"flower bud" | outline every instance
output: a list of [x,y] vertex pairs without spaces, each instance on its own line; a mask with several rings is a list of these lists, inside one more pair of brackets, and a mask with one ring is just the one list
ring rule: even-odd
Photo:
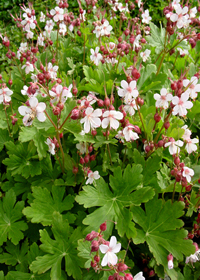
[[91,244],[91,252],[94,252],[99,250],[99,244],[97,240],[93,240]]
[[167,257],[168,263],[168,267],[169,269],[173,269],[174,265],[173,264],[173,255],[171,254],[170,253]]
[[126,275],[125,273],[124,280],[133,280],[134,279],[132,275],[128,273]]
[[105,222],[100,225],[100,229],[101,231],[105,231],[107,227],[106,222]]
[[73,109],[70,117],[71,119],[75,120],[80,118],[80,111],[77,109]]
[[128,269],[128,266],[126,264],[122,263],[118,263],[117,270],[118,268],[118,271],[122,272]]

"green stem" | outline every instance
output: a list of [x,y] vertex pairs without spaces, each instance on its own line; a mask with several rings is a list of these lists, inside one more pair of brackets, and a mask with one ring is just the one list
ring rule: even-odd
[[57,130],[57,128],[55,124],[51,118],[46,111],[47,110],[44,111],[46,115],[56,130]]
[[4,105],[4,109],[6,117],[8,128],[9,136],[12,137],[9,124],[7,113],[6,108]]
[[59,132],[58,130],[57,133],[57,138],[60,149],[62,156],[62,171],[64,174],[64,166],[65,162],[64,157],[64,153],[60,139]]
[[[72,112],[72,110],[65,119],[62,124],[59,128],[59,130],[61,130],[63,126],[70,116]],[[73,108],[73,110],[77,108],[77,106]]]
[[165,50],[164,52],[159,65],[157,70],[156,77],[158,75],[162,66],[165,56],[166,52],[165,54]]
[[173,191],[172,200],[172,202],[173,204],[175,193],[176,181],[175,180]]
[[137,103],[137,102],[136,100],[136,104],[138,112],[142,125],[146,139],[147,139],[147,134],[146,133],[144,124],[141,113],[140,114],[140,109]]

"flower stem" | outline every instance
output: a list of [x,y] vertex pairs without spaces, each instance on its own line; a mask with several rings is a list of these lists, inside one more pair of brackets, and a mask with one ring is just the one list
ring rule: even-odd
[[46,111],[47,110],[44,111],[46,115],[56,130],[57,130],[57,128],[55,124],[51,118]]

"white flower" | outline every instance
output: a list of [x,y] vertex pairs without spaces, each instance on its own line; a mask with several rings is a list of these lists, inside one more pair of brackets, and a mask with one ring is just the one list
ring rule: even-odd
[[102,244],[99,247],[100,251],[105,255],[102,260],[101,264],[102,266],[111,265],[116,265],[118,260],[118,257],[114,254],[117,253],[121,250],[121,243],[118,243],[117,245],[117,240],[115,236],[112,236],[110,240],[109,246]]
[[56,79],[57,76],[58,66],[53,66],[51,62],[49,62],[47,66],[48,70],[48,71],[50,74],[52,79]]
[[66,30],[66,25],[64,23],[60,23],[59,26],[59,33],[63,35],[64,36],[66,32],[67,28]]
[[140,53],[141,59],[142,57],[143,62],[146,62],[146,59],[147,61],[150,55],[151,51],[152,50],[146,49],[145,51]]
[[189,140],[192,133],[188,128],[188,126],[186,125],[182,126],[184,127],[180,127],[185,130],[184,135],[183,133],[182,139],[186,141]]
[[193,169],[189,168],[185,166],[184,168],[183,166],[183,171],[182,176],[186,178],[189,183],[191,182],[191,177],[194,176],[194,172]]
[[175,10],[180,4],[179,5],[180,1],[181,0],[173,0],[172,5],[172,6]]
[[101,36],[108,35],[110,35],[110,31],[112,30],[112,26],[108,24],[110,23],[106,20],[105,21],[101,27]]
[[99,47],[97,47],[96,46],[95,51],[92,49],[90,49],[91,54],[90,59],[93,63],[94,61],[94,64],[98,66],[100,62],[103,57],[102,56],[99,52]]
[[42,46],[46,45],[44,43],[44,38],[40,32],[40,35],[38,37],[37,44],[41,46]]
[[102,26],[97,25],[94,30],[93,33],[97,35],[96,36],[98,39],[101,35]]
[[26,37],[28,39],[32,39],[34,34],[33,32],[29,30],[28,32],[27,30]]
[[88,173],[88,178],[86,182],[86,184],[92,184],[94,180],[96,180],[100,178],[99,172],[97,171],[92,172],[91,169]]
[[184,55],[188,54],[188,50],[184,50],[180,48],[177,48],[178,52],[179,50],[180,56],[184,56]]
[[40,14],[41,12],[40,20],[39,18],[40,22],[45,22],[45,16],[41,10]]
[[13,93],[14,92],[7,87],[0,89],[0,104],[2,103],[4,104],[11,101],[11,97],[10,97]]
[[138,5],[139,9],[142,3],[142,1],[140,0],[138,0]]
[[200,92],[200,84],[197,84],[198,80],[196,76],[194,76],[190,79],[192,80],[184,79],[183,82],[184,87],[188,87],[189,88],[185,91],[189,93],[189,95],[192,99],[196,99],[198,94],[196,93],[199,92]]
[[198,250],[193,254],[192,254],[188,257],[186,257],[186,262],[185,260],[186,263],[191,262],[192,264],[200,260],[200,249]]
[[144,14],[143,12],[142,15],[142,23],[150,24],[149,23],[149,21],[152,19],[149,15],[149,10],[145,10]]
[[197,13],[197,8],[195,7],[191,9],[190,8],[189,14],[190,18],[195,18]]
[[80,152],[82,154],[86,153],[86,147],[87,147],[85,142],[79,142],[81,143],[77,143],[76,146],[76,147]]
[[123,134],[125,138],[125,139],[127,142],[132,141],[133,141],[139,138],[138,134],[137,133],[132,131],[134,127],[132,127],[134,126],[130,124],[123,129]]
[[26,64],[25,64],[20,68],[24,69],[25,67],[25,73],[28,74],[29,74],[29,73],[34,71],[34,68],[32,64],[28,61],[26,61]]
[[116,130],[119,126],[119,122],[116,120],[120,120],[123,119],[123,114],[121,112],[113,110],[108,110],[103,113],[103,117],[104,119],[102,121],[102,128],[107,128],[110,123],[110,128],[112,128]]
[[134,277],[133,280],[145,280],[145,277],[143,277],[143,272],[141,272],[137,273]]
[[114,49],[116,45],[114,44],[116,43],[110,42],[109,45],[109,49],[112,50]]
[[138,109],[134,98],[129,101],[131,102],[126,103],[126,105],[124,107],[124,111],[129,113],[130,116],[133,116],[135,114],[135,110],[136,110]]
[[197,150],[197,146],[194,144],[199,143],[199,140],[196,138],[192,138],[194,139],[189,139],[188,138],[187,143],[185,147],[188,153],[191,154],[191,153],[196,151]]
[[186,5],[183,9],[180,5],[175,6],[176,14],[173,13],[170,17],[170,19],[172,22],[176,22],[176,24],[179,29],[183,27],[186,27],[189,23],[188,18],[189,20],[189,15],[187,14],[188,10],[188,8]]
[[139,44],[140,42],[139,41],[142,36],[140,34],[136,36],[133,44],[133,49],[134,51],[137,46],[137,48],[141,45]]
[[100,109],[96,109],[95,111],[92,107],[88,107],[85,111],[85,115],[87,115],[79,122],[84,123],[84,129],[85,133],[88,133],[92,128],[92,130],[98,127],[100,127],[101,123],[101,119],[99,118],[102,114],[102,110]]
[[190,101],[188,101],[189,97],[189,93],[188,92],[184,92],[181,96],[180,99],[178,96],[174,96],[172,99],[172,103],[176,106],[173,109],[172,114],[175,115],[179,114],[179,116],[183,116],[183,118],[186,114],[187,116],[187,110],[185,109],[191,109],[193,105],[194,104]]
[[168,143],[166,143],[165,142],[164,147],[169,147],[169,151],[171,155],[173,155],[180,152],[180,147],[182,147],[184,143],[182,142],[184,141],[178,140],[176,141],[172,138],[170,138]]
[[72,96],[71,90],[72,88],[72,83],[69,87],[69,88],[64,87],[61,85],[57,85],[56,88],[56,92],[50,90],[49,93],[51,97],[53,97],[55,98],[51,101],[52,103],[59,102],[65,103],[67,99],[67,98],[71,98]]
[[64,15],[62,14],[64,14],[64,10],[61,8],[57,7],[56,6],[54,10],[53,8],[50,12],[51,15],[53,15],[53,19],[55,22],[62,21],[64,19]]
[[24,115],[23,122],[25,126],[30,126],[32,123],[34,118],[37,117],[37,118],[40,122],[44,122],[46,119],[46,115],[45,117],[44,111],[46,108],[46,104],[42,102],[38,103],[38,101],[36,97],[31,97],[29,100],[30,107],[24,106],[20,106],[18,109],[19,112],[23,117]]
[[52,30],[54,25],[54,22],[50,19],[51,20],[47,20],[45,27],[45,30],[49,33],[51,33]]
[[174,266],[173,261],[174,260],[169,260],[168,263],[168,269],[173,269]]
[[169,103],[168,102],[172,100],[172,96],[173,97],[171,93],[168,93],[166,88],[162,88],[160,91],[160,95],[156,93],[155,95],[154,93],[154,98],[156,101],[156,107],[158,108],[162,108],[167,109],[169,105]]
[[136,87],[136,81],[131,81],[129,84],[124,80],[121,81],[121,87],[123,88],[118,88],[118,94],[120,97],[124,97],[125,103],[127,103],[131,102],[132,99],[137,97],[139,94],[139,93]]
[[26,31],[29,31],[31,29],[35,29],[36,25],[34,22],[35,18],[36,17],[33,17],[29,18],[28,16],[23,20],[22,19],[21,23],[24,27],[25,32]]
[[51,139],[47,138],[46,142],[44,143],[47,144],[49,148],[49,152],[53,155],[55,155],[55,145],[52,141]]

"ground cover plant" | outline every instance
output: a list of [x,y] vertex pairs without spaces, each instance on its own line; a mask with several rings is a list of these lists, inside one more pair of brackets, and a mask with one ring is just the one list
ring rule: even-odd
[[200,67],[200,8],[195,1],[182,2],[175,0],[166,4],[163,10],[163,22],[155,26],[150,12],[141,1],[62,1],[58,0],[50,10],[36,12],[32,4],[22,6],[20,15],[10,15],[20,34],[20,41],[13,44],[7,33],[0,34],[8,62],[0,76],[0,145],[1,155],[0,244],[0,279],[10,280],[35,279],[47,280],[82,279],[123,280],[164,279],[197,280],[200,276],[200,190],[199,140],[200,132]]

